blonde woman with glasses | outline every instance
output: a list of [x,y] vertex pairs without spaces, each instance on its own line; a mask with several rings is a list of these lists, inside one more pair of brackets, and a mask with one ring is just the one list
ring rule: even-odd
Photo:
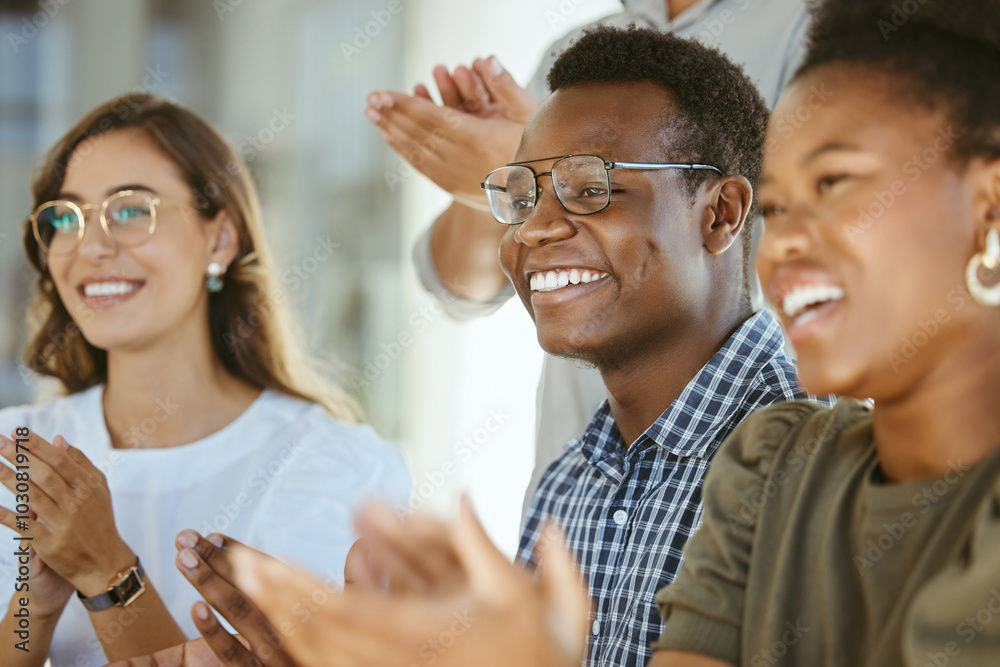
[[25,357],[31,370],[59,380],[67,395],[50,402],[0,410],[0,484],[0,523],[15,532],[0,558],[0,585],[14,593],[0,626],[0,664],[10,667],[41,665],[50,656],[54,665],[95,665],[177,644],[198,633],[188,612],[198,595],[175,568],[175,535],[189,525],[236,534],[259,548],[307,566],[331,582],[342,584],[344,559],[355,537],[350,520],[358,504],[375,495],[402,505],[411,483],[400,453],[361,423],[355,402],[312,372],[294,339],[263,232],[255,189],[244,162],[209,125],[185,108],[144,94],[110,101],[84,118],[55,145],[34,181],[35,208],[23,231],[28,258],[37,273],[37,294],[29,316],[35,328]]

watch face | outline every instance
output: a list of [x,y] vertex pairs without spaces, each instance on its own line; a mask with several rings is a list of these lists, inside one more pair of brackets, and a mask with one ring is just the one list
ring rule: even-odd
[[117,593],[122,606],[127,606],[137,598],[144,590],[144,583],[138,573],[137,568],[133,568],[114,585],[114,589]]

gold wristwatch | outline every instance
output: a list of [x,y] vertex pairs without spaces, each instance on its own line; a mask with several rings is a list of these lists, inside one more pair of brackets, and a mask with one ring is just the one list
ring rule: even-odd
[[116,574],[114,579],[109,588],[106,592],[89,598],[77,591],[77,595],[86,609],[91,612],[103,611],[114,606],[126,607],[136,600],[145,590],[145,573],[138,558],[134,566]]

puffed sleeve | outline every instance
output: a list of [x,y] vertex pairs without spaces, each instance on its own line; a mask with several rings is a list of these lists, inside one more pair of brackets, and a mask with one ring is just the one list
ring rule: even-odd
[[759,514],[767,510],[766,502],[757,513],[748,513],[742,506],[745,498],[764,497],[762,490],[771,473],[776,453],[800,423],[817,411],[827,409],[815,404],[795,401],[762,408],[746,419],[722,444],[712,464],[704,484],[704,517],[702,526],[685,546],[684,563],[675,581],[659,591],[656,598],[666,627],[652,648],[692,652],[734,664],[740,664],[740,633],[752,543]]
[[948,564],[918,592],[905,618],[902,634],[902,650],[907,667],[922,667],[927,664],[974,666],[993,666],[1000,663],[1000,482],[994,482],[993,487],[978,507],[971,532],[965,544],[957,545]]

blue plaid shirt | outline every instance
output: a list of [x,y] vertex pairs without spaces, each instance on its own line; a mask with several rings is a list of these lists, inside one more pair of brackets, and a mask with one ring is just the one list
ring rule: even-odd
[[652,653],[648,645],[659,637],[663,627],[654,599],[656,591],[672,581],[681,566],[683,546],[702,521],[701,488],[711,459],[723,439],[754,410],[768,404],[809,397],[797,384],[794,363],[783,353],[784,341],[778,322],[769,310],[763,309],[747,320],[687,385],[681,394],[630,448],[622,439],[607,402],[603,404],[582,436],[567,444],[565,452],[546,470],[529,508],[517,558],[528,567],[536,566],[533,555],[543,522],[549,518],[561,527],[589,588],[592,610],[585,665],[607,667],[645,665]]

